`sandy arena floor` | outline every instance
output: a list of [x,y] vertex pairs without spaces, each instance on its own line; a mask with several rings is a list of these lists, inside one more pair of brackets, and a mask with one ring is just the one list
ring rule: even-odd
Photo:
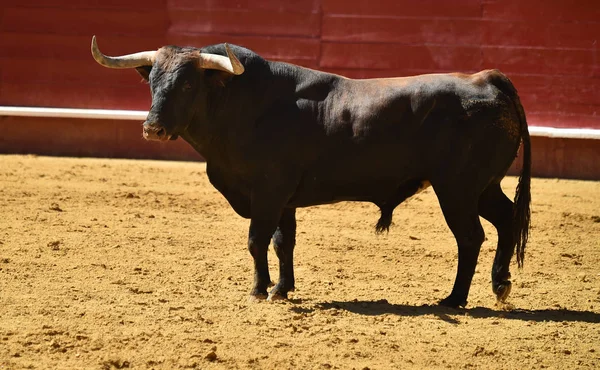
[[[398,206],[390,234],[377,235],[373,232],[379,211],[371,204],[345,203],[299,210],[296,256],[296,291],[288,302],[248,302],[248,295],[252,277],[252,261],[246,249],[247,221],[238,217],[208,181],[203,163],[0,156],[0,369],[200,368],[205,369],[338,369],[477,368],[481,369],[600,368],[600,182],[533,179],[533,226],[522,272],[513,267],[512,310],[496,307],[490,281],[490,270],[496,243],[495,229],[484,221],[488,240],[483,245],[467,308],[457,310],[438,307],[435,303],[449,293],[454,279],[457,256],[455,242],[443,219],[431,189]],[[512,197],[517,179],[507,178],[503,186]],[[272,278],[277,277],[276,258],[270,251]]]

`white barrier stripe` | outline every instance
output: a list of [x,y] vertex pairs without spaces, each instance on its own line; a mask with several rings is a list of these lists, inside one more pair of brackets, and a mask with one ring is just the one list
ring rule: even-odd
[[148,113],[147,111],[117,110],[93,109],[52,108],[34,107],[18,107],[0,106],[0,116],[15,116],[38,117],[70,118],[93,119],[105,119],[128,120],[145,120]]
[[[94,109],[51,108],[33,107],[20,107],[0,106],[0,116],[15,116],[38,117],[70,118],[93,119],[137,120],[138,121],[145,121],[148,111],[116,110]],[[557,128],[537,126],[529,126],[529,131],[531,136],[547,137],[552,138],[594,139],[600,139],[600,129],[564,128]]]
[[547,137],[552,138],[560,138],[583,139],[600,139],[600,130],[598,129],[567,128],[558,128],[535,126],[529,126],[529,131],[531,136]]

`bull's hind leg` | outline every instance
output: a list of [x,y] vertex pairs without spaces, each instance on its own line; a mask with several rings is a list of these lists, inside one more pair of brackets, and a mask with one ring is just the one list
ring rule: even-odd
[[513,224],[513,203],[502,191],[500,184],[491,184],[482,194],[479,200],[479,214],[494,225],[497,230],[498,236],[498,243],[492,270],[492,288],[499,301],[504,302],[510,293],[511,287],[509,267],[515,248],[512,232]]
[[475,192],[471,192],[465,191],[465,188],[460,186],[441,187],[434,184],[434,189],[438,197],[444,216],[449,227],[453,233],[456,239],[458,247],[458,265],[456,279],[451,294],[440,302],[441,305],[453,307],[466,306],[472,279],[474,274],[481,245],[485,237],[484,231],[480,222],[477,207],[477,197]]
[[296,227],[295,208],[284,210],[277,229],[272,238],[275,251],[279,261],[279,280],[276,286],[270,291],[268,300],[287,299],[287,293],[294,290],[295,284],[293,265],[293,255],[295,244]]

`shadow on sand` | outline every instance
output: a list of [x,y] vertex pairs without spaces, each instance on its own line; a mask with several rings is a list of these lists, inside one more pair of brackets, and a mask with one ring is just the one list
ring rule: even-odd
[[504,319],[541,322],[569,322],[600,323],[600,313],[589,311],[579,311],[564,309],[544,309],[534,310],[512,309],[492,309],[484,307],[477,307],[460,309],[456,309],[435,305],[426,305],[418,306],[388,303],[385,299],[377,301],[336,301],[320,303],[316,305],[315,309],[340,309],[359,314],[373,316],[387,314],[391,314],[410,317],[417,316],[434,315],[444,321],[451,323],[460,323],[456,316],[462,316],[466,315],[475,318],[500,318]]

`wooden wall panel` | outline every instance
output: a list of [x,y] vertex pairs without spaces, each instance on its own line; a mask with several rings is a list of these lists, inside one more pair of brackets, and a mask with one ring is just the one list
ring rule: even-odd
[[[530,111],[524,103],[524,107],[528,110],[526,112],[529,125],[562,128],[593,128],[598,129],[598,119],[597,115],[580,115],[569,112],[536,111],[532,110]],[[599,174],[599,180],[600,178],[600,172]]]
[[18,7],[33,8],[49,8],[72,9],[118,9],[133,10],[137,9],[141,10],[146,9],[155,9],[166,8],[167,0],[129,0],[125,1],[121,0],[88,0],[84,1],[62,0],[18,0]]
[[[65,59],[80,60],[82,64],[87,63],[96,63],[90,54],[91,34],[85,35],[67,35],[47,33],[3,32],[0,35],[0,49],[2,53],[0,57],[8,59],[22,57],[28,58],[35,56],[43,60],[61,60]],[[108,55],[129,53],[133,51],[156,49],[166,43],[164,36],[157,37],[135,36],[114,36],[105,34],[101,29],[96,34],[98,38],[98,46]],[[74,69],[73,73],[78,72]]]
[[316,13],[306,13],[286,12],[278,10],[218,9],[197,9],[193,10],[176,8],[178,9],[169,9],[170,25],[169,32],[174,33],[213,33],[247,35],[262,35],[309,36],[314,37],[318,36],[320,27],[320,15]]
[[385,43],[418,44],[439,44],[466,45],[479,45],[481,41],[481,21],[477,19],[443,18],[419,18],[399,17],[326,14],[323,18],[322,40],[332,42],[362,42]]
[[412,70],[419,69],[437,71],[474,71],[479,69],[482,63],[480,50],[478,47],[464,46],[424,45],[381,44],[369,43],[342,43],[322,42],[321,66],[328,68],[392,69],[408,69]]
[[486,19],[481,22],[481,41],[483,45],[504,46],[517,46],[535,48],[551,48],[558,49],[562,48],[571,49],[593,49],[596,47],[600,33],[600,22],[558,22],[541,19],[537,19],[528,21],[518,21],[490,19]]
[[90,108],[115,109],[148,110],[151,102],[149,88],[145,85],[89,85],[83,86],[79,84],[74,85],[62,82],[45,83],[32,82],[28,83],[0,83],[0,96],[2,96],[2,105],[15,106],[65,107],[74,108]]
[[[84,125],[80,119],[43,118],[35,117],[5,117],[0,119],[0,129],[6,134],[0,137],[0,153],[9,153],[74,156],[126,158],[183,160],[202,160],[201,156],[182,139],[168,142],[148,142],[142,138],[140,123],[129,121],[103,120],[87,120]],[[13,140],[20,137],[19,141]]]
[[597,0],[577,0],[573,1],[559,0],[481,0],[482,17],[486,19],[505,20],[511,20],[530,21],[536,19],[548,21],[571,22],[600,22],[600,8]]
[[[84,63],[80,60],[66,59],[62,60],[56,59],[49,59],[42,61],[38,58],[30,57],[19,57],[7,59],[0,57],[0,80],[6,83],[54,83],[59,81],[63,84],[70,84],[71,88],[76,87],[80,90],[89,86],[108,85],[122,86],[127,85],[139,86],[142,79],[138,73],[134,70],[114,70],[103,68],[93,61]],[[25,75],[28,79],[23,81]]]
[[270,0],[263,0],[259,1],[253,0],[167,0],[168,8],[184,8],[192,10],[217,9],[233,9],[260,10],[277,10],[286,13],[292,12],[299,13],[320,13],[321,0],[308,0],[292,1]]
[[424,17],[429,18],[433,17],[452,18],[478,18],[481,14],[481,0],[456,0],[452,1],[440,0],[400,0],[366,1],[328,0],[323,0],[323,10],[324,14],[344,14],[367,15],[381,15],[386,16],[393,15],[405,17]]
[[559,75],[553,76],[549,75],[543,76],[532,74],[516,74],[511,78],[519,92],[526,90],[527,94],[521,94],[521,100],[526,99],[538,101],[551,101],[559,103],[570,103],[594,105],[600,103],[600,77],[593,78],[584,76],[579,76]]
[[163,9],[99,9],[55,8],[32,8],[6,7],[4,11],[4,17],[0,30],[6,32],[12,32],[27,31],[27,33],[47,33],[67,35],[81,35],[88,36],[100,31],[106,35],[130,35],[161,36],[168,25],[168,19]]
[[483,46],[483,56],[484,68],[497,68],[508,74],[535,74],[549,76],[556,75],[593,76],[598,70],[598,57],[600,56],[598,50],[530,48],[514,47]]
[[195,1],[191,0],[168,0],[168,10],[170,22],[169,33],[174,34],[212,34],[247,35],[280,36],[293,36],[318,37],[320,30],[320,0],[289,2],[274,0],[261,1],[233,0],[218,1],[214,0]]
[[[600,140],[573,139],[538,137],[533,137],[531,142],[532,146],[532,175],[535,177],[552,177],[596,180],[600,179]],[[511,175],[519,175],[522,168],[521,150],[508,173]]]

